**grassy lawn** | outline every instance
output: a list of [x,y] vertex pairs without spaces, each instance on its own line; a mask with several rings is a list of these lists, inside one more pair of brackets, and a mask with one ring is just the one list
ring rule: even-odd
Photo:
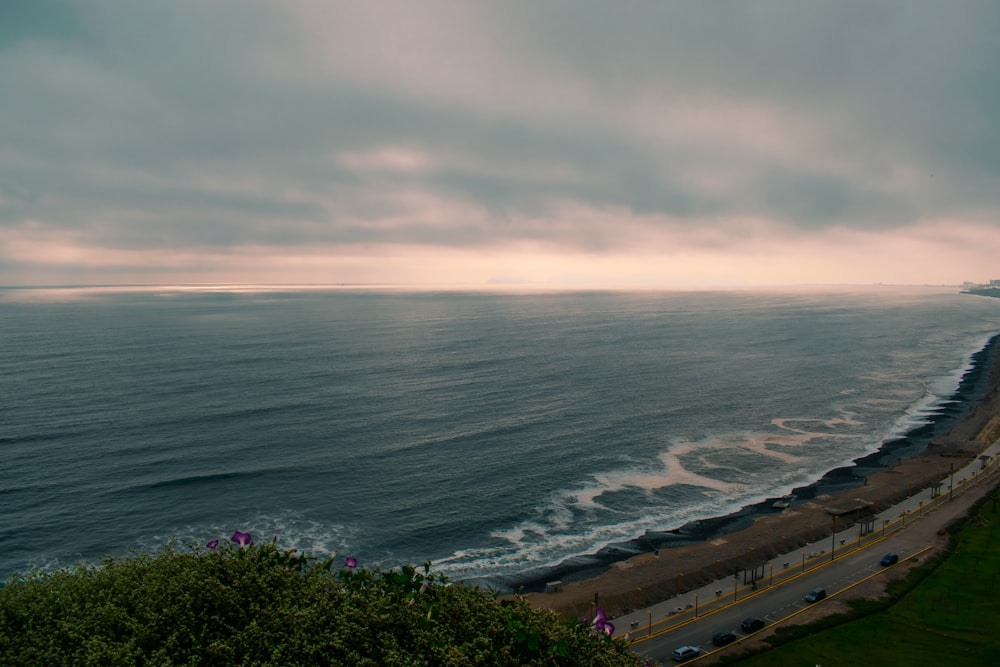
[[777,647],[749,658],[721,663],[750,667],[869,665],[885,666],[927,664],[946,664],[950,667],[1000,665],[1000,507],[995,490],[952,530],[953,550],[938,560],[915,571],[904,581],[896,582],[889,587],[889,603],[856,602],[853,615],[830,618],[812,626],[779,629],[773,640]]

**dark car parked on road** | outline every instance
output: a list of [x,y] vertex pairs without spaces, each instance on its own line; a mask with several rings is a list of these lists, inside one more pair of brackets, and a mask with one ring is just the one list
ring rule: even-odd
[[827,594],[824,588],[815,588],[806,595],[805,599],[807,603],[812,603],[816,602],[825,598]]
[[741,624],[741,629],[745,632],[753,632],[762,629],[766,624],[764,620],[758,617],[747,617]]
[[899,558],[897,554],[889,552],[880,561],[881,565],[885,567],[893,565],[897,563]]
[[738,636],[733,631],[722,631],[717,633],[713,636],[712,643],[716,646],[725,646],[737,640]]

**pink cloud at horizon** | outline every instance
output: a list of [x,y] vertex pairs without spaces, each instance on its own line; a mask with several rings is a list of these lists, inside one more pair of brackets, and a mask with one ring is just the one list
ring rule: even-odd
[[16,283],[0,267],[0,279],[6,284],[87,284],[223,283],[292,284],[381,283],[451,285],[522,285],[625,288],[680,288],[812,284],[957,284],[990,280],[994,257],[1000,256],[1000,240],[987,224],[932,224],[898,233],[831,229],[819,235],[796,234],[764,223],[743,224],[749,232],[741,239],[738,233],[720,234],[716,229],[647,233],[643,243],[598,251],[568,250],[538,241],[465,248],[396,244],[369,246],[364,244],[274,248],[255,244],[229,248],[125,249],[88,247],[72,235],[31,237],[23,234],[0,243],[0,252],[15,264],[38,266],[37,272],[25,272],[29,279]]

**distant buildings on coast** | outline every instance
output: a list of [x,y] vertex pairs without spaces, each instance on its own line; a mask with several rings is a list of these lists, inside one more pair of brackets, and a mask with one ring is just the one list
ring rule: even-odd
[[967,282],[963,283],[962,293],[972,294],[985,296],[1000,297],[1000,279],[991,279],[988,283],[982,284]]

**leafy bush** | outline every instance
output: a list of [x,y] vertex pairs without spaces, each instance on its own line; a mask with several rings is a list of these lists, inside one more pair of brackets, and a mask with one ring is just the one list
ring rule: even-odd
[[355,559],[346,559],[344,568],[335,568],[333,558],[322,561],[271,545],[251,545],[247,534],[243,545],[210,543],[211,549],[171,546],[154,555],[136,552],[125,558],[106,558],[100,566],[84,566],[16,578],[0,591],[0,665],[344,665],[352,667],[511,665],[620,667],[641,665],[643,660],[605,632],[586,623],[561,624],[553,614],[532,607],[522,599],[503,600],[491,593],[451,584],[425,566],[422,572],[409,565],[398,570],[354,569]]

